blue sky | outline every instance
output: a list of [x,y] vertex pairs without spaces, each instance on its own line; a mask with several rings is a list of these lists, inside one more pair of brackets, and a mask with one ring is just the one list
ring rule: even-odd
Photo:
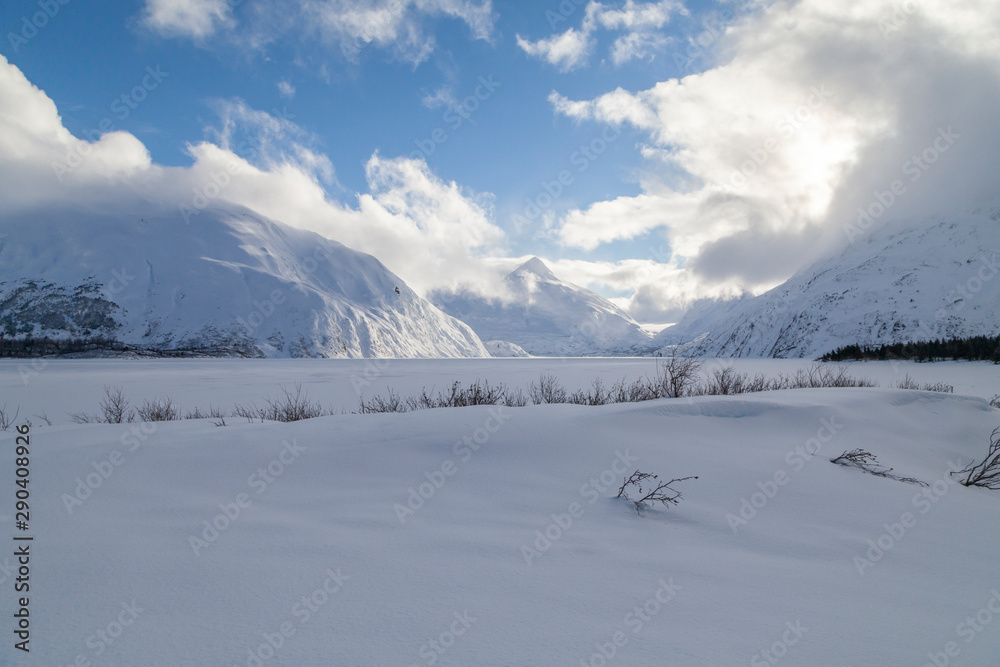
[[[142,140],[157,164],[189,165],[184,145],[205,138],[204,128],[218,123],[211,101],[239,97],[254,109],[284,115],[315,136],[315,147],[332,160],[340,187],[330,187],[331,196],[344,197],[365,190],[364,164],[376,149],[384,156],[422,155],[438,176],[496,196],[497,221],[502,225],[520,212],[566,167],[575,170],[573,184],[565,188],[553,208],[556,212],[639,191],[634,173],[638,160],[634,147],[637,132],[628,128],[582,174],[569,162],[573,154],[599,136],[604,127],[580,124],[555,115],[546,97],[555,88],[572,97],[592,97],[619,86],[639,90],[681,73],[672,57],[685,35],[697,26],[697,18],[680,15],[662,31],[678,41],[673,47],[618,68],[596,58],[593,67],[565,73],[527,56],[516,44],[516,34],[537,40],[551,34],[549,14],[557,28],[579,22],[587,3],[567,3],[560,14],[559,3],[497,2],[492,5],[495,22],[489,40],[477,39],[461,19],[429,16],[420,20],[437,43],[433,53],[417,65],[383,48],[363,44],[355,62],[349,61],[338,46],[288,37],[255,52],[216,35],[202,43],[188,39],[166,38],[141,25],[145,2],[86,3],[73,0],[34,38],[15,52],[9,47],[1,51],[56,102],[67,128],[81,139],[107,117]],[[110,105],[143,78],[146,66],[158,66],[170,76],[125,118]],[[39,10],[37,1],[6,2],[1,12],[6,27]],[[445,87],[466,111],[429,106],[422,101]],[[481,77],[500,84],[484,101],[474,98]],[[233,8],[235,21],[251,9],[248,1]],[[279,82],[294,86],[294,95],[281,95]],[[435,142],[432,133],[443,129],[444,143]],[[605,45],[611,38],[599,33],[596,38]],[[546,250],[559,256],[557,248],[548,243]],[[520,251],[533,252],[528,242]]]
[[[55,104],[63,126],[79,140],[98,141],[101,127],[130,134],[148,150],[149,164],[197,170],[199,158],[190,148],[209,141],[272,173],[289,164],[321,189],[325,207],[287,212],[269,200],[265,213],[370,251],[424,292],[482,279],[477,264],[499,275],[530,255],[540,255],[562,276],[610,296],[643,322],[675,319],[694,299],[765,290],[841,241],[843,222],[899,160],[943,124],[974,121],[940,98],[941,85],[997,71],[989,29],[997,11],[991,2],[964,0],[958,4],[977,19],[961,20],[952,2],[848,2],[834,9],[818,0],[717,2],[641,1],[370,0],[350,3],[333,0],[143,0],[109,3],[9,0],[0,9],[0,53]],[[426,253],[465,253],[453,263],[457,278],[424,280],[384,238],[344,228],[364,226],[368,215],[403,217],[424,231],[466,208],[476,217],[463,250],[426,245]],[[753,168],[751,187],[731,188],[732,177],[774,135],[781,144]],[[905,74],[908,67],[927,80],[910,86],[880,80],[885,73]],[[931,189],[896,208],[900,215],[919,209],[938,194]],[[790,136],[777,133],[782,117],[806,109]],[[523,225],[524,221],[532,203],[543,203],[544,214]],[[372,161],[377,154],[385,181],[373,186]],[[899,109],[922,103],[921,118],[906,118]],[[962,177],[937,168],[942,188]],[[144,91],[150,71],[167,74]],[[967,194],[980,197],[992,183],[982,183]],[[267,146],[250,156],[244,146]],[[548,207],[547,191],[560,190]],[[811,91],[827,85],[819,101]],[[965,157],[980,167],[984,156]]]

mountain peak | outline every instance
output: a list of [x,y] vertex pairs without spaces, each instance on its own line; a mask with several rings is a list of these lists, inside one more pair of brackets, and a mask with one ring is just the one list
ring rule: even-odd
[[557,280],[556,277],[542,260],[537,257],[532,257],[515,270],[511,275],[530,273],[540,278],[551,280]]

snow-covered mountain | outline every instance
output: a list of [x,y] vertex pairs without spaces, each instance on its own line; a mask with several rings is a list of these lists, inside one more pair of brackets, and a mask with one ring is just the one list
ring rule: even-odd
[[470,325],[483,340],[513,343],[532,355],[548,355],[571,356],[603,354],[617,355],[647,352],[652,337],[635,320],[608,300],[590,291],[559,279],[539,258],[533,257],[505,277],[498,291],[503,297],[488,297],[468,292],[432,295],[436,304],[448,313]]
[[683,342],[688,353],[706,356],[735,357],[815,357],[848,344],[880,344],[1000,333],[1000,207],[974,211],[946,219],[936,218],[919,222],[903,221],[878,227],[837,254],[826,258],[801,271],[781,285],[757,297],[696,308],[675,325],[661,332],[654,342],[659,346]]
[[7,218],[0,222],[0,333],[7,337],[104,338],[156,349],[199,348],[215,353],[273,357],[488,357],[485,347],[471,328],[448,316],[415,293],[376,259],[315,234],[271,221],[245,209],[220,206],[203,211],[187,225],[176,208],[135,206],[135,210],[93,213],[81,210]]

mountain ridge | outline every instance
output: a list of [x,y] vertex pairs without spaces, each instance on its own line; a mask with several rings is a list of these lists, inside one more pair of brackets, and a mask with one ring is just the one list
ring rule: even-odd
[[685,353],[700,356],[737,357],[817,357],[844,345],[872,345],[1000,333],[1000,280],[994,280],[1000,269],[1000,207],[979,209],[947,218],[937,217],[917,221],[901,220],[881,225],[842,250],[799,271],[787,281],[759,296],[701,307],[658,335],[653,343],[658,347],[680,343]]
[[540,258],[532,257],[505,276],[494,297],[463,290],[450,293],[435,293],[430,298],[445,311],[470,325],[483,340],[505,342],[518,346],[531,355],[542,356],[623,355],[648,353],[652,337],[630,316],[608,300],[591,291],[559,279]]
[[[377,259],[310,232],[267,219],[245,208],[220,205],[202,211],[192,224],[183,224],[175,208],[143,207],[143,214],[74,211],[5,219],[0,226],[8,236],[0,251],[0,332],[9,337],[101,337],[152,349],[187,348],[223,349],[241,356],[284,357],[477,357],[490,355],[473,331],[417,295]],[[53,298],[63,305],[53,310]]]

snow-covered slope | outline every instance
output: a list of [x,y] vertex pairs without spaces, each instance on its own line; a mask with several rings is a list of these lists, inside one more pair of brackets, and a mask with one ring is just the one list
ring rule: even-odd
[[485,340],[498,340],[516,344],[532,355],[555,355],[630,354],[646,351],[652,337],[630,316],[606,299],[590,291],[559,279],[540,259],[534,257],[506,276],[501,287],[502,298],[485,297],[467,292],[432,297],[443,310],[467,323]]
[[220,207],[204,210],[187,225],[176,209],[150,207],[127,211],[103,212],[70,211],[57,215],[34,215],[0,221],[0,299],[0,330],[7,336],[100,337],[152,348],[201,348],[216,353],[276,357],[318,356],[339,357],[489,356],[473,331],[422,299],[376,259],[310,232],[292,228],[241,209]]
[[959,336],[1000,334],[1000,209],[979,210],[945,220],[899,223],[878,228],[837,254],[804,269],[778,287],[757,297],[695,310],[656,337],[658,346],[688,341],[687,350],[697,355],[731,357],[814,357],[850,343],[881,344]]

